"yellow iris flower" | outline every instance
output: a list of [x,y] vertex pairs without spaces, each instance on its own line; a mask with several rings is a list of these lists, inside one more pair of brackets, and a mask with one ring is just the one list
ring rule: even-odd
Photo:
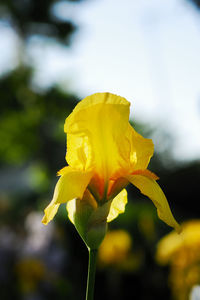
[[[200,224],[200,220],[196,219],[187,221],[182,224],[182,232],[179,236],[173,231],[168,234],[162,238],[159,242],[157,246],[156,257],[157,262],[161,265],[169,265],[169,284],[172,291],[174,298],[172,299],[181,300],[193,300],[189,296],[193,287],[200,284]],[[198,297],[196,298],[193,299],[198,299]]]
[[165,196],[163,192],[156,181],[158,177],[147,169],[150,159],[153,154],[154,148],[152,140],[144,138],[133,129],[129,122],[130,103],[126,99],[119,96],[108,93],[97,93],[87,97],[78,104],[66,120],[64,130],[67,134],[67,149],[66,160],[68,165],[58,172],[60,177],[56,185],[52,201],[45,210],[45,214],[42,222],[46,224],[53,219],[61,203],[68,203],[67,207],[70,220],[74,223],[74,214],[78,206],[71,200],[75,198],[79,200],[79,207],[83,207],[83,203],[88,203],[94,210],[107,204],[106,212],[103,217],[108,222],[117,217],[119,213],[124,212],[127,201],[127,194],[125,188],[130,182],[137,187],[141,192],[152,200],[157,209],[158,215],[164,222],[180,231],[180,227],[174,218],[172,214]]

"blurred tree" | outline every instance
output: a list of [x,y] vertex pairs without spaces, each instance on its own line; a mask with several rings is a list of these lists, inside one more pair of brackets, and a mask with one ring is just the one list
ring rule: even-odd
[[39,160],[44,161],[47,167],[54,171],[60,165],[64,164],[64,155],[63,142],[65,138],[63,131],[63,126],[65,118],[72,110],[76,101],[76,97],[72,95],[62,91],[56,86],[50,88],[42,93],[32,90],[31,85],[32,69],[22,66],[12,72],[1,78],[0,83],[0,96],[2,100],[0,104],[1,117],[0,124],[1,129],[0,134],[0,138],[3,142],[0,146],[0,163],[10,165],[17,164],[18,166],[28,161]]
[[[55,171],[58,167],[64,164],[64,153],[63,146],[64,133],[62,136],[64,120],[73,108],[77,100],[75,96],[63,91],[57,86],[52,86],[48,89],[41,92],[35,89],[31,84],[34,73],[34,66],[30,61],[28,66],[22,59],[17,68],[11,72],[3,75],[0,79],[0,112],[1,116],[0,127],[0,137],[3,142],[0,147],[0,164],[5,165],[11,165],[15,164],[19,165],[34,161],[34,163],[41,162],[46,165],[43,169]],[[20,0],[2,0],[0,4],[0,20],[8,25],[17,33],[22,45],[19,49],[14,50],[26,52],[26,41],[33,35],[38,35],[44,38],[49,37],[64,45],[69,45],[71,36],[76,27],[70,20],[62,20],[55,16],[53,12],[53,6],[61,1],[53,0],[49,1],[31,0],[26,1]],[[61,161],[58,163],[59,157]]]
[[[54,5],[61,1],[57,0],[42,0],[44,1],[36,0],[2,0],[0,4],[0,18],[8,23],[24,40],[28,39],[32,35],[41,35],[44,37],[51,37],[61,42],[69,44],[70,38],[71,33],[73,33],[76,27],[71,21],[67,20],[64,21],[55,17],[52,10]],[[80,0],[74,0],[75,2]]]
[[189,0],[189,1],[194,3],[199,9],[200,7],[200,0]]
[[[37,299],[63,299],[69,296],[71,289],[71,278],[75,283],[75,270],[71,272],[70,280],[63,282],[62,275],[66,270],[62,266],[68,252],[70,243],[65,248],[64,254],[62,254],[63,248],[58,243],[65,243],[65,224],[59,234],[60,238],[56,238],[44,229],[43,237],[38,236],[42,233],[41,229],[35,241],[36,244],[44,240],[44,247],[37,250],[36,257],[44,263],[47,270],[38,283],[37,290],[31,291],[36,295],[22,295],[20,284],[22,277],[16,268],[19,261],[23,263],[26,256],[33,255],[33,246],[27,251],[29,242],[32,238],[32,234],[26,229],[27,217],[39,207],[41,211],[46,205],[45,201],[49,202],[52,181],[56,180],[55,175],[57,170],[65,165],[65,149],[64,145],[66,137],[63,131],[64,120],[72,110],[78,100],[76,96],[60,89],[57,84],[41,91],[32,85],[32,81],[34,74],[34,61],[26,61],[27,42],[31,36],[39,36],[44,42],[49,39],[53,40],[63,46],[70,46],[71,37],[77,27],[69,20],[61,20],[53,14],[53,6],[60,1],[20,0],[1,0],[0,5],[0,23],[6,24],[10,29],[16,33],[20,42],[20,47],[12,50],[18,53],[18,66],[12,71],[0,74],[0,172],[0,259],[2,268],[0,274],[0,298],[7,300],[12,298],[19,299],[30,297],[40,297]],[[32,222],[33,230],[40,226]],[[38,215],[39,225],[43,216]],[[45,234],[50,235],[48,244]],[[65,265],[74,270],[69,262]],[[54,264],[49,273],[48,266]],[[68,229],[68,239],[70,235],[70,229]]]
[[[0,189],[11,194],[22,191],[26,188],[26,198],[28,190],[30,199],[35,197],[35,192],[39,193],[40,197],[49,191],[51,181],[58,169],[63,167],[66,163],[64,159],[65,155],[65,148],[62,146],[65,139],[63,128],[64,121],[75,105],[77,101],[77,97],[65,91],[61,90],[57,84],[41,91],[32,85],[34,73],[34,61],[27,61],[21,58],[26,56],[26,42],[33,35],[40,36],[45,42],[47,37],[53,39],[61,45],[69,46],[72,34],[76,27],[71,20],[62,20],[54,15],[54,5],[61,1],[18,0],[14,1],[1,0],[0,5],[0,22],[6,23],[12,30],[16,32],[20,41],[20,47],[13,50],[19,53],[19,59],[18,66],[10,72],[0,74],[0,138],[2,142],[0,145],[0,164],[3,169],[0,173]],[[7,167],[9,170],[9,181],[5,175]],[[26,203],[20,193],[21,203]],[[35,205],[38,201],[34,201]]]

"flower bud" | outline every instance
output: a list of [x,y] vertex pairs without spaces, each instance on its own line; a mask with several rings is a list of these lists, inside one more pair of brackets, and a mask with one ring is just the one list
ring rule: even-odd
[[104,238],[107,231],[107,217],[110,209],[111,201],[106,202],[102,205],[94,199],[94,198],[87,189],[82,199],[77,198],[72,200],[68,202],[67,207],[68,214],[69,218],[76,228],[79,234],[89,249],[98,249],[100,245]]

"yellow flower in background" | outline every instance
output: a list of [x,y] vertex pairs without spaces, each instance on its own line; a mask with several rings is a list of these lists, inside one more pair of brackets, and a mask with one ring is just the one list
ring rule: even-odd
[[[129,122],[129,115],[130,103],[124,98],[108,93],[98,93],[87,97],[80,102],[66,120],[64,130],[67,134],[67,149],[66,160],[69,165],[58,172],[60,177],[56,185],[52,201],[45,210],[45,214],[42,222],[46,224],[53,219],[61,203],[68,203],[67,207],[70,219],[74,223],[74,216],[78,207],[80,212],[83,208],[83,203],[87,204],[91,207],[93,211],[99,209],[98,218],[92,216],[93,222],[99,223],[101,221],[107,222],[111,221],[118,216],[118,214],[124,212],[127,201],[127,194],[125,188],[129,182],[136,186],[145,195],[151,199],[157,208],[158,216],[169,225],[180,231],[180,227],[175,220],[170,210],[168,203],[164,194],[156,181],[158,177],[147,169],[150,159],[153,154],[154,148],[152,140],[144,138],[133,129]],[[73,199],[79,199],[77,200],[69,201]]]
[[132,244],[132,240],[130,236],[127,231],[121,230],[111,230],[113,231],[108,231],[108,232],[99,249],[99,260],[101,264],[108,265],[114,265],[123,263],[128,257],[129,254],[131,249]]
[[[184,266],[192,263],[194,259],[196,259],[198,253],[200,259],[200,220],[192,220],[187,222],[186,222],[181,225],[182,229],[183,229],[180,235],[177,235],[175,231],[173,231],[161,239],[158,244],[156,258],[159,263],[164,265],[168,263],[173,263],[180,266],[184,267]],[[190,257],[188,255],[188,258],[183,260],[180,256],[180,251],[184,251],[185,253],[189,253],[192,249]]]
[[16,266],[16,274],[17,272],[20,287],[24,293],[30,293],[36,290],[37,290],[39,282],[45,277],[46,270],[45,266],[40,260],[33,258],[25,258],[17,263]]
[[107,232],[105,237],[99,248],[98,255],[98,265],[100,269],[104,268],[108,268],[112,271],[117,271],[134,272],[140,268],[144,260],[144,255],[142,251],[138,250],[133,251],[133,243],[132,238],[129,232],[124,230],[117,229],[113,230]]
[[200,220],[192,220],[182,224],[182,232],[179,236],[174,231],[162,238],[158,244],[156,256],[157,262],[162,265],[170,264],[170,271],[169,282],[175,299],[180,300],[185,300],[189,299],[189,295],[192,288],[195,284],[200,284]]

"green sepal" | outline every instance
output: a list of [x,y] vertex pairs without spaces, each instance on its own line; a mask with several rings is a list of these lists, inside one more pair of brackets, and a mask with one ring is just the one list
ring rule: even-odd
[[110,209],[111,201],[107,202],[101,206],[97,205],[97,202],[88,198],[82,199],[74,199],[67,203],[67,209],[69,218],[76,228],[79,234],[89,249],[98,249],[100,245],[104,238],[107,231],[107,217]]

